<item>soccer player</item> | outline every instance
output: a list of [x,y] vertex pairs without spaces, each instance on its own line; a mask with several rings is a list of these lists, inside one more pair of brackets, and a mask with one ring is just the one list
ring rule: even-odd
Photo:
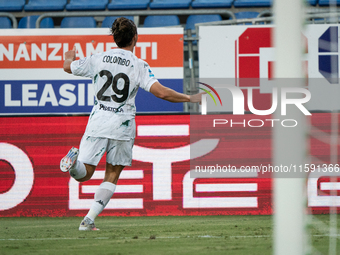
[[139,86],[157,97],[172,102],[201,102],[201,93],[190,96],[175,91],[160,84],[154,76],[148,64],[144,61],[136,57],[133,53],[138,37],[136,25],[130,20],[122,17],[115,20],[111,29],[114,40],[118,48],[75,61],[76,55],[76,48],[65,53],[64,71],[71,74],[92,78],[96,99],[95,104],[91,112],[84,135],[80,143],[79,150],[73,147],[61,161],[60,166],[62,172],[68,172],[75,179],[80,182],[88,181],[92,176],[102,156],[106,153],[106,168],[104,180],[95,192],[94,200],[88,213],[79,225],[79,230],[98,230],[94,223],[95,219],[105,207],[114,193],[119,176],[125,166],[130,166],[132,161],[132,151],[135,135],[135,97]]

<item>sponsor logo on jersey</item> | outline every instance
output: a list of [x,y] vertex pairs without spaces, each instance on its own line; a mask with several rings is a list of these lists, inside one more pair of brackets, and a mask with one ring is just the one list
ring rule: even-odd
[[154,77],[154,75],[151,70],[152,69],[147,70],[149,71],[149,77]]
[[102,104],[100,104],[100,106],[99,110],[110,111],[116,113],[120,112],[124,112],[124,111],[121,107],[121,106],[117,108],[106,106]]

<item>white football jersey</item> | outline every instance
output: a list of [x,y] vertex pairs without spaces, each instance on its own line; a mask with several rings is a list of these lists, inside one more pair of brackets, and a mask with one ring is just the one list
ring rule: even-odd
[[98,53],[86,58],[71,62],[71,70],[74,75],[92,78],[96,101],[89,118],[85,133],[86,135],[120,140],[129,140],[135,138],[135,122],[134,120],[136,111],[135,102],[135,97],[140,86],[143,90],[149,91],[152,84],[157,81],[154,76],[148,64],[144,61],[139,59],[130,51],[119,49],[113,49],[102,53]]

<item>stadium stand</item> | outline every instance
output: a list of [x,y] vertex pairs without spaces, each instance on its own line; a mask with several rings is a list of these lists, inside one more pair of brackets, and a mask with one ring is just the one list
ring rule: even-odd
[[[318,2],[319,6],[328,6],[333,2],[335,1],[332,0],[319,0]],[[340,5],[340,0],[336,0],[336,5]]]
[[191,1],[192,0],[153,0],[150,4],[150,9],[187,9],[190,7]]
[[[28,16],[24,17],[19,21],[18,28],[35,28],[36,26],[36,20],[38,19],[39,15],[31,15],[33,16]],[[44,18],[41,22],[40,27],[43,28],[54,28],[54,22],[52,18]]]
[[23,6],[25,5],[25,0],[0,0],[0,11],[17,12],[19,12],[23,10]]
[[149,5],[150,1],[151,0],[123,0],[125,1],[117,0],[112,0],[110,4],[109,2],[108,9],[111,10],[124,10],[143,9],[147,9]]
[[272,0],[235,0],[234,5],[234,7],[238,8],[241,7],[270,7],[272,3]]
[[69,2],[66,6],[66,10],[69,11],[85,11],[92,10],[90,11],[101,10],[105,10],[108,4],[109,0],[95,0],[97,1],[89,0],[70,0],[70,4]]
[[232,7],[232,4],[234,0],[194,0],[191,5],[193,9],[194,8],[228,8]]
[[92,17],[66,17],[62,19],[60,27],[63,28],[95,28],[96,26],[96,20]]
[[0,17],[0,29],[5,29],[12,28],[12,24],[10,19],[6,17]]
[[[120,16],[107,16],[109,17],[105,17],[102,23],[102,27],[105,28],[109,27],[110,28],[111,28],[113,23],[117,18],[122,17]],[[124,16],[124,17],[129,19],[133,21],[134,21],[134,17],[132,16]]]
[[29,0],[29,2],[24,6],[24,10],[27,11],[63,11],[67,2],[67,0],[48,0],[50,1],[42,0]]
[[152,16],[147,16],[145,20],[144,21],[144,27],[155,27],[174,26],[178,26],[180,25],[180,21],[177,15],[161,15],[163,16],[154,15]]

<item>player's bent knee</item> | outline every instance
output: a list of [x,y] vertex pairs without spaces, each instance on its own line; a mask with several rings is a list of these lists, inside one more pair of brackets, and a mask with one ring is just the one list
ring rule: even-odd
[[76,179],[76,181],[81,182],[79,183],[87,181],[91,179],[91,177],[85,176],[85,177],[80,179]]
[[82,178],[78,179],[75,180],[79,182],[84,182],[90,180],[94,173],[96,168],[96,166],[87,164],[84,164],[86,168],[86,176]]

